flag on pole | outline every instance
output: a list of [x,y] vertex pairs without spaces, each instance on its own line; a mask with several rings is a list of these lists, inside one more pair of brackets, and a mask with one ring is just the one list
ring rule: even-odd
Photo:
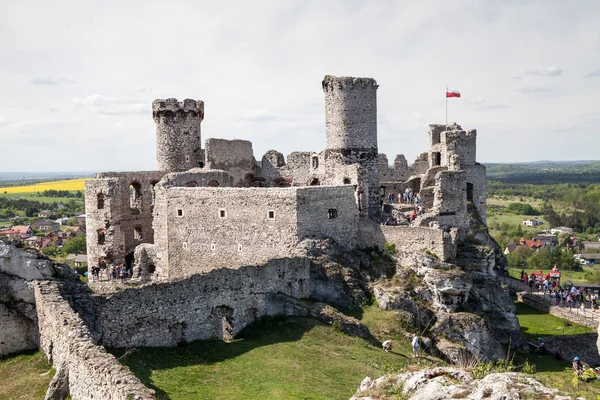
[[460,92],[454,89],[448,88],[446,90],[446,98],[448,98],[455,97],[460,98],[461,96]]
[[446,93],[446,97],[448,98],[455,97],[460,98],[461,96],[460,92],[454,89],[448,88],[447,87]]

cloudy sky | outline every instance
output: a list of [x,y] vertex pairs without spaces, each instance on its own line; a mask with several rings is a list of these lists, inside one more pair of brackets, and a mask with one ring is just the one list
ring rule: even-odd
[[86,1],[0,0],[0,171],[79,170],[98,171],[155,169],[155,126],[151,114],[151,102],[157,98],[192,98],[206,101],[202,137],[251,139],[257,160],[270,148],[286,154],[294,150],[319,151],[325,147],[322,79],[325,74],[373,77],[378,81],[378,125],[379,149],[391,159],[402,152],[410,162],[428,146],[427,124],[444,122],[445,85],[461,91],[462,98],[449,100],[449,120],[478,130],[478,161],[499,162],[542,160],[600,159],[600,0],[561,1],[555,0],[346,1],[226,1]]

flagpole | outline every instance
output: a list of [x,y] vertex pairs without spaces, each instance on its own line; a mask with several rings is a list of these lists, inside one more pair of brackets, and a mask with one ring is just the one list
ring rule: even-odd
[[448,95],[447,97],[448,90],[448,86],[446,85],[445,102],[445,120],[446,130],[448,130],[447,117],[447,107],[448,101],[447,102]]

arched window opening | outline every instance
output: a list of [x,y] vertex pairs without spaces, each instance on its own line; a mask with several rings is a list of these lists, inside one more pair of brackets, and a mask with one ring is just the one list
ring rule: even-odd
[[351,182],[350,178],[347,178],[347,177],[343,179],[343,184],[351,184]]
[[309,184],[311,186],[319,186],[320,184],[320,182],[318,178],[315,178],[311,179],[311,180]]
[[141,185],[137,182],[132,182],[129,187],[130,203],[130,207],[133,209],[141,209],[142,205],[142,196]]
[[102,209],[104,208],[105,198],[104,194],[101,192],[97,194],[97,209]]
[[105,229],[103,228],[97,230],[97,241],[98,245],[104,245],[105,243]]
[[217,187],[219,186],[219,182],[216,180],[212,180],[208,182],[207,186],[210,187]]
[[195,187],[199,186],[196,184],[198,183],[194,181],[190,181],[186,183],[186,186],[189,187]]

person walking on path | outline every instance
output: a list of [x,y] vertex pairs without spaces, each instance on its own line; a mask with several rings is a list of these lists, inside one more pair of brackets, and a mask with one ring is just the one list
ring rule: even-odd
[[415,334],[412,340],[413,356],[413,357],[417,357],[418,353],[419,345],[419,337],[416,335]]

